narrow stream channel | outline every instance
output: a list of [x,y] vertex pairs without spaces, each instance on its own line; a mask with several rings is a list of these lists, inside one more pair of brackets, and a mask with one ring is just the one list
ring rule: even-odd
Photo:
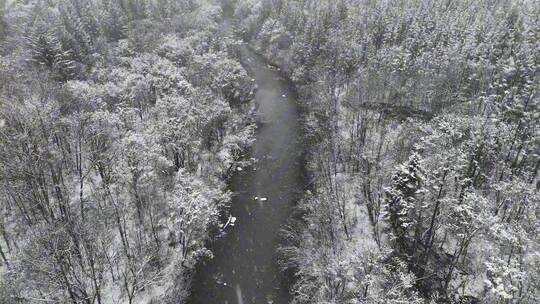
[[259,161],[253,166],[237,172],[230,182],[230,187],[234,194],[230,213],[237,218],[236,225],[228,231],[226,236],[216,239],[210,246],[215,258],[200,263],[193,279],[192,294],[187,303],[194,304],[216,304],[220,303],[235,304],[269,303],[278,304],[288,303],[289,295],[276,263],[276,251],[281,227],[290,216],[294,204],[303,188],[301,131],[297,106],[290,82],[282,77],[279,72],[245,45],[241,50],[243,64],[258,85],[255,97],[263,124],[258,129],[251,156]]

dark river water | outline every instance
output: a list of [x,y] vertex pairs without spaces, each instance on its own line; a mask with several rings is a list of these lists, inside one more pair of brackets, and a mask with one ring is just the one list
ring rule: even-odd
[[288,303],[289,297],[283,275],[279,272],[276,261],[276,249],[278,245],[281,226],[289,219],[293,208],[303,189],[301,129],[298,110],[290,82],[281,76],[279,72],[246,46],[241,49],[242,63],[258,86],[255,98],[262,123],[258,129],[251,156],[258,160],[255,165],[236,172],[230,183],[230,187],[234,194],[230,211],[237,221],[234,227],[228,229],[226,235],[213,241],[210,246],[215,258],[200,263],[193,278],[192,293],[187,303],[196,304],[207,304],[222,303],[235,304],[268,303],[281,304]]

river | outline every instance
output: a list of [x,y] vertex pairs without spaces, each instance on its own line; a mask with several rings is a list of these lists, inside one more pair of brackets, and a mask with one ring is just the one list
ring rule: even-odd
[[255,96],[255,100],[262,123],[257,130],[255,143],[252,148],[252,157],[258,160],[255,165],[236,172],[230,182],[230,188],[234,193],[230,213],[237,218],[236,225],[229,230],[225,236],[215,239],[209,246],[215,257],[199,263],[193,279],[192,290],[188,303],[195,304],[216,304],[220,303],[235,304],[269,303],[284,304],[290,302],[285,279],[280,272],[276,262],[276,250],[278,246],[281,227],[290,217],[293,208],[303,189],[301,126],[299,120],[299,112],[290,81],[283,77],[277,69],[268,65],[266,61],[245,45],[240,50],[242,63],[258,86]]

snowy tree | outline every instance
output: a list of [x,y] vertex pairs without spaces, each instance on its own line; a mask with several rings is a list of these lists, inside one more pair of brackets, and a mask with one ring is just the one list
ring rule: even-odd
[[422,225],[422,222],[418,222],[418,219],[415,214],[422,203],[423,174],[419,156],[417,154],[413,154],[406,163],[399,168],[397,173],[392,178],[392,184],[387,191],[386,214],[386,219],[389,223],[396,247],[397,254],[404,257],[408,260],[412,252],[412,248],[415,237],[415,230],[417,225]]

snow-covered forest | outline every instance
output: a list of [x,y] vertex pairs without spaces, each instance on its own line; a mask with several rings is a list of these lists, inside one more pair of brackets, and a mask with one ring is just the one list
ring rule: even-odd
[[185,297],[187,275],[199,257],[208,254],[204,247],[209,227],[215,224],[221,205],[228,203],[230,196],[224,182],[233,164],[250,144],[254,128],[250,118],[253,84],[236,58],[234,42],[220,37],[221,7],[210,1],[184,1],[30,0],[13,2],[2,10],[0,73],[0,209],[1,253],[0,303],[145,303],[149,301],[177,303]]
[[[0,304],[37,303],[107,304],[120,303],[357,304],[440,303],[533,304],[540,300],[540,2],[533,0],[9,0],[0,0]],[[268,133],[273,123],[302,135],[301,143]],[[277,209],[275,218],[250,234],[241,229],[257,229],[258,221],[248,225],[246,217],[256,220]],[[246,200],[236,196],[244,190],[229,186],[233,178],[246,187]],[[221,238],[229,249],[216,254],[213,240]],[[246,269],[231,268],[233,256],[240,256]],[[205,294],[206,303],[189,296],[192,290]],[[208,273],[211,286],[202,285],[199,273]],[[266,247],[238,253],[234,249],[262,245]],[[250,156],[268,148],[264,161]],[[203,267],[210,259],[219,265],[209,271]],[[258,288],[247,291],[246,281],[256,282]],[[277,290],[290,296],[272,296],[269,290]],[[229,269],[233,274],[212,273],[217,270]],[[285,102],[299,107],[298,116]]]
[[288,1],[245,0],[235,9],[244,35],[262,53],[286,72],[295,83],[306,112],[304,118],[309,150],[308,162],[314,185],[299,205],[299,217],[286,229],[287,243],[281,248],[283,267],[294,272],[296,281],[291,290],[295,303],[537,303],[540,298],[539,178],[540,1],[475,0],[471,1],[388,0]]

